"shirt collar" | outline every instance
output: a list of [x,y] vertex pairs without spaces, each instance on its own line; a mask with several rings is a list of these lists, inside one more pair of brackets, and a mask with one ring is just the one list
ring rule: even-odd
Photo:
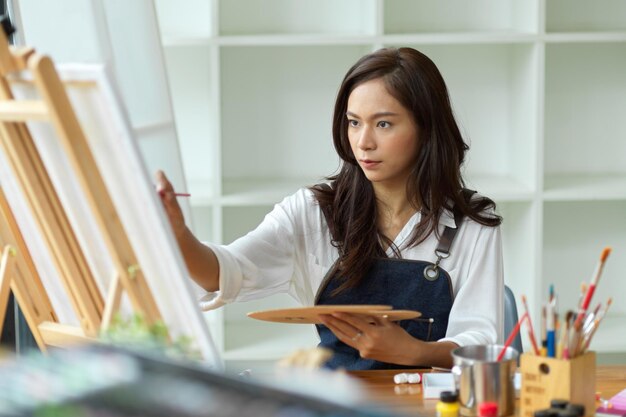
[[[454,219],[453,213],[449,210],[447,209],[443,209],[442,214],[439,221],[440,225],[446,226],[448,227],[455,228],[457,227],[455,222]],[[415,217],[415,224],[421,220],[421,212],[417,212]]]
[[442,224],[445,226],[453,228],[457,228],[457,226],[454,220],[454,218],[453,213],[449,210],[444,208],[441,216],[440,219],[440,224]]

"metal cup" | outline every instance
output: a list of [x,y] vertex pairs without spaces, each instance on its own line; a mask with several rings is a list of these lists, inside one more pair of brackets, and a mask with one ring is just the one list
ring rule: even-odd
[[501,361],[497,363],[497,357],[505,346],[493,345],[476,345],[456,348],[451,352],[454,365],[452,369],[456,388],[459,394],[460,410],[461,414],[467,416],[476,416],[478,405],[484,402],[494,402],[498,404],[498,416],[504,416],[513,415],[515,402],[514,376],[517,365],[518,351],[510,347],[507,348]]

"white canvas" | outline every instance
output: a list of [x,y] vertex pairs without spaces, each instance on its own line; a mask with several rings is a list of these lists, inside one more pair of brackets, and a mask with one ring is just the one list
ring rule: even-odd
[[0,185],[3,189],[5,196],[33,259],[34,264],[36,268],[53,307],[60,322],[72,325],[79,325],[79,321],[72,309],[70,301],[57,274],[53,259],[47,248],[45,241],[32,215],[26,199],[17,181],[13,175],[9,162],[4,153],[0,150]]

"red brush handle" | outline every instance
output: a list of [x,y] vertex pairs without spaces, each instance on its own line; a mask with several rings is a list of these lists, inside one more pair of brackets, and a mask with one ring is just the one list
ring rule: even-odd
[[497,357],[497,362],[501,361],[507,349],[512,343],[516,336],[519,332],[522,322],[529,316],[526,312],[518,321],[514,328],[513,328],[506,341],[505,342],[504,347]]
[[582,324],[583,319],[590,304],[590,302],[595,291],[595,285],[592,283],[588,288],[587,293],[586,291],[585,297],[579,310],[574,326],[575,328],[579,328]]

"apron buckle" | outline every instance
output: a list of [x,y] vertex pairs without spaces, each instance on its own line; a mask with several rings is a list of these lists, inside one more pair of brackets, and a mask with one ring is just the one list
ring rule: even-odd
[[424,270],[424,278],[430,281],[436,281],[439,277],[439,265],[442,259],[445,259],[449,257],[449,253],[439,252],[441,251],[436,250],[437,259],[433,265],[427,266]]

